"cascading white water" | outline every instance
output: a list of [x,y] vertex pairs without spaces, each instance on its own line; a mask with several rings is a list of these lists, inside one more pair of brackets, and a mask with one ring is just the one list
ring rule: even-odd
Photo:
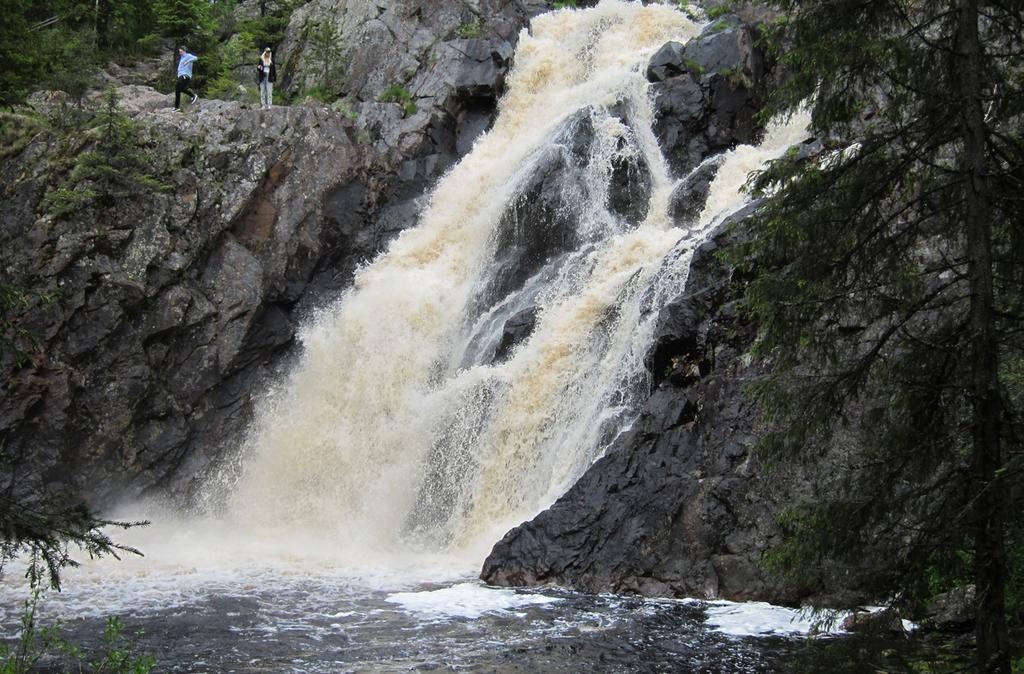
[[[307,529],[342,538],[357,548],[394,549],[412,541],[427,548],[469,549],[478,560],[501,531],[544,508],[590,464],[646,382],[642,362],[659,298],[679,287],[687,269],[678,252],[666,263],[681,234],[668,223],[665,206],[672,184],[654,138],[644,68],[651,52],[672,38],[684,41],[697,32],[691,21],[669,7],[605,1],[589,11],[552,13],[538,18],[521,37],[507,95],[502,99],[496,125],[438,185],[416,228],[405,231],[381,257],[357,273],[355,287],[303,331],[303,361],[261,419],[233,499],[232,519],[255,535],[278,529]],[[483,298],[493,283],[498,230],[526,184],[553,155],[566,152],[566,133],[584,116],[593,128],[590,158],[577,169],[576,192],[561,193],[579,247],[553,259],[523,285],[504,297]],[[615,161],[640,157],[650,170],[653,196],[644,222],[629,222],[607,209],[609,180]],[[535,332],[503,363],[480,362],[480,345],[495,343],[508,310],[525,302],[538,310]],[[625,121],[607,112],[616,103],[628,110]],[[521,236],[533,236],[527,221]]]
[[[350,551],[448,550],[477,563],[502,532],[546,507],[577,479],[625,424],[648,383],[642,362],[660,306],[683,287],[691,251],[718,212],[738,203],[737,182],[790,138],[734,152],[719,172],[706,213],[690,233],[673,227],[666,212],[674,184],[651,130],[653,120],[644,68],[652,52],[669,40],[687,41],[698,28],[670,7],[606,0],[591,10],[555,12],[538,18],[522,35],[496,125],[437,186],[416,228],[405,231],[381,257],[357,273],[355,286],[302,332],[303,361],[261,417],[229,508],[231,525],[250,536],[272,538],[297,529],[345,541]],[[515,212],[531,180],[558,158],[567,158],[582,123],[593,135],[586,160],[559,164],[569,178],[559,192],[559,216],[569,224],[575,245],[552,254],[518,286],[502,287],[499,240],[522,243],[535,235],[536,222],[516,222]],[[646,215],[633,221],[609,209],[609,183],[617,161],[646,166],[651,178]],[[536,328],[506,361],[489,362],[506,317],[528,306],[536,310]]]

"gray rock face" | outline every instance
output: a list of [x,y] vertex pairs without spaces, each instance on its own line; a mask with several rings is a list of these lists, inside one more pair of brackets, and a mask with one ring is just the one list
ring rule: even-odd
[[928,623],[938,629],[952,631],[966,631],[973,629],[975,620],[976,588],[973,584],[954,589],[934,597],[927,607]]
[[756,30],[748,25],[733,25],[723,28],[715,24],[685,46],[670,42],[661,48],[649,62],[647,75],[652,84],[657,118],[655,132],[673,171],[680,176],[686,175],[708,156],[739,143],[754,143],[761,130],[754,119],[769,74],[764,55],[755,45]]
[[793,600],[796,596],[764,579],[757,565],[759,555],[777,535],[771,500],[759,503],[760,490],[769,491],[760,480],[757,459],[750,453],[755,439],[753,428],[756,409],[740,392],[753,371],[742,357],[754,334],[737,310],[735,292],[730,286],[730,271],[715,261],[714,253],[722,241],[722,235],[698,249],[684,295],[663,310],[659,339],[648,361],[659,383],[633,427],[560,500],[536,518],[509,532],[495,547],[483,566],[481,577],[489,583],[514,585],[556,583],[593,591],[611,591],[663,596],[713,596]]
[[652,82],[659,82],[683,74],[688,71],[685,61],[685,46],[677,42],[668,42],[656,52],[649,62],[646,73],[648,80]]
[[[278,84],[295,93],[316,82],[318,69],[306,28],[327,23],[336,28],[347,62],[340,94],[347,98],[347,110],[312,104],[261,111],[205,98],[182,115],[169,110],[171,99],[146,86],[167,66],[160,58],[129,69],[110,66],[104,83],[119,83],[123,109],[134,118],[154,176],[169,189],[123,202],[103,213],[81,212],[62,220],[47,216],[41,200],[60,180],[45,161],[65,141],[78,153],[91,141],[43,134],[0,168],[5,185],[0,212],[0,267],[5,285],[37,290],[11,319],[33,339],[30,367],[17,367],[10,352],[0,362],[7,387],[0,409],[0,435],[7,451],[31,457],[35,477],[18,481],[24,489],[67,488],[99,507],[116,497],[155,492],[186,500],[198,477],[238,440],[251,415],[253,398],[269,378],[279,376],[291,352],[297,321],[349,285],[355,266],[377,255],[398,232],[416,223],[420,198],[491,123],[520,28],[547,3],[525,0],[457,5],[411,0],[393,3],[346,0],[315,0],[297,9],[276,58],[283,66]],[[392,84],[409,90],[416,112],[378,98]],[[32,100],[40,112],[57,111],[65,96],[41,94]],[[247,0],[238,7],[239,16],[256,16],[260,6]]]
[[[191,477],[224,449],[223,443],[247,420],[256,384],[293,341],[296,304],[311,282],[319,260],[331,257],[326,245],[337,236],[321,205],[330,191],[365,181],[358,168],[365,162],[347,119],[326,109],[280,108],[262,112],[215,101],[204,102],[186,115],[152,107],[156,92],[126,86],[120,92],[139,129],[138,140],[151,157],[153,173],[169,189],[122,200],[112,209],[89,207],[64,219],[48,215],[40,198],[55,186],[44,162],[63,153],[59,142],[76,143],[73,153],[88,148],[89,140],[43,136],[3,169],[8,192],[0,233],[0,262],[6,284],[43,291],[16,317],[37,341],[36,367],[13,369],[7,353],[3,364],[14,404],[0,424],[7,450],[38,457],[42,483],[53,481],[60,466],[74,466],[61,480],[101,504],[126,487],[130,496],[168,483],[185,492]],[[177,471],[186,459],[193,472]]]
[[[511,3],[488,0],[470,5],[414,0],[395,2],[367,2],[363,0],[315,0],[295,10],[279,55],[286,65],[281,84],[293,95],[320,83],[316,49],[308,41],[310,27],[329,25],[339,34],[345,73],[337,80],[336,91],[360,117],[360,125],[382,155],[397,147],[406,155],[427,136],[438,146],[440,158],[431,166],[434,178],[447,168],[456,152],[468,149],[474,137],[489,126],[497,98],[504,89],[504,83],[520,28],[545,4],[520,0]],[[403,102],[380,102],[383,93],[396,87],[407,93],[417,112],[408,115]]]

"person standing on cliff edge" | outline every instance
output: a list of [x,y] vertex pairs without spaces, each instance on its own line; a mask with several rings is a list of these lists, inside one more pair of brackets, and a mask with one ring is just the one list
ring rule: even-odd
[[183,92],[191,95],[191,103],[195,103],[198,97],[191,89],[191,84],[193,72],[193,63],[197,60],[196,56],[188,52],[184,45],[179,47],[179,57],[177,67],[177,78],[175,90],[175,97],[174,110],[180,110],[180,97]]
[[257,64],[257,76],[261,103],[261,107],[266,108],[270,108],[272,104],[273,84],[276,79],[276,67],[273,61],[271,48],[268,46],[263,51]]

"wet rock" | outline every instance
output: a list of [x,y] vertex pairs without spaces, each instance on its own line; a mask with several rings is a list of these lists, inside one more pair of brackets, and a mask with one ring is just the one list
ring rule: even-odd
[[902,621],[897,611],[891,608],[877,611],[857,611],[844,618],[840,624],[841,629],[848,632],[873,634],[896,633],[901,634],[905,632]]
[[[488,272],[487,287],[476,299],[481,308],[492,306],[566,252],[577,249],[586,237],[599,237],[605,235],[598,230],[583,234],[578,226],[595,204],[605,207],[608,212],[634,225],[646,217],[652,182],[649,169],[637,146],[624,111],[585,109],[565,121],[559,133],[557,143],[539,159],[515,200],[500,218],[495,237],[495,260]],[[591,157],[602,140],[596,136],[595,117],[606,122],[610,118],[622,124],[610,162],[611,170],[607,171],[600,165],[591,165]],[[595,181],[591,171],[602,172]]]
[[[713,315],[727,293],[728,273],[715,262],[712,249],[698,254],[709,259],[696,264],[684,294],[669,309],[650,367],[679,378],[656,389],[638,419],[560,500],[533,520],[513,529],[497,544],[483,566],[481,577],[488,582],[507,584],[562,583],[593,591],[649,592],[658,587],[657,594],[746,598],[773,593],[757,567],[757,551],[774,529],[769,507],[737,507],[751,487],[739,474],[754,440],[750,427],[754,410],[740,395],[744,378],[712,368],[709,358],[714,342],[737,325],[718,325]],[[753,334],[741,329],[739,339],[751,339]]]
[[647,216],[651,191],[653,184],[650,169],[639,149],[637,141],[632,135],[628,111],[617,111],[613,109],[612,114],[618,112],[617,119],[628,132],[618,139],[616,153],[612,159],[612,169],[608,181],[608,196],[607,201],[609,211],[631,224],[639,223]]
[[721,21],[711,25],[699,36],[688,42],[680,57],[687,60],[696,67],[701,74],[710,73],[718,73],[725,70],[752,69],[753,54],[749,48],[750,42],[749,29],[735,26],[721,27]]
[[676,226],[685,226],[696,221],[703,209],[712,182],[722,162],[720,158],[713,158],[704,162],[679,183],[670,196],[669,215]]
[[[741,309],[743,286],[716,253],[737,241],[736,231],[723,224],[715,235],[696,249],[683,293],[662,308],[646,362],[655,386],[636,420],[558,501],[535,518],[509,531],[494,547],[481,569],[481,578],[495,584],[561,584],[584,590],[680,596],[715,597],[794,604],[811,596],[843,596],[845,601],[864,602],[860,583],[884,563],[885,555],[872,556],[860,567],[828,562],[802,579],[790,579],[768,574],[761,564],[762,556],[782,539],[777,515],[788,505],[808,495],[815,467],[791,466],[784,476],[767,471],[756,451],[760,413],[744,389],[762,373],[761,365],[749,355],[757,331]],[[829,460],[842,461],[846,450],[838,445]]]
[[451,47],[462,55],[454,81],[454,95],[461,99],[482,99],[495,101],[504,89],[504,78],[510,64],[513,53],[513,47],[504,40],[471,39],[454,43]]
[[662,47],[648,63],[648,77],[652,82],[656,118],[655,133],[673,171],[678,175],[686,175],[710,155],[739,143],[752,143],[761,131],[755,117],[770,72],[764,54],[755,44],[757,30],[748,24],[736,24],[723,27],[716,23],[708,27],[703,34],[683,47],[671,42]]
[[673,41],[665,44],[652,56],[646,71],[647,79],[652,82],[658,82],[688,72],[685,59],[685,49],[682,44]]
[[973,628],[975,620],[976,591],[974,584],[961,587],[935,596],[928,604],[926,612],[929,624],[938,629],[953,631],[965,631]]
[[508,358],[514,348],[527,339],[532,333],[536,325],[537,307],[530,307],[515,314],[506,321],[502,333],[501,339],[495,351],[493,362],[500,362]]
[[717,148],[729,147],[738,143],[750,144],[754,142],[762,129],[755,118],[759,107],[754,90],[742,81],[729,76],[715,76],[709,83],[710,106],[711,110],[707,120],[706,133],[712,147]]

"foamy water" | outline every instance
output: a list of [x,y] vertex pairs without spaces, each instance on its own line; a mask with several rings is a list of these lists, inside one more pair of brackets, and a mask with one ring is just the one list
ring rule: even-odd
[[[667,221],[665,203],[674,184],[651,132],[651,110],[643,68],[652,52],[670,39],[687,41],[698,28],[673,8],[605,1],[595,9],[542,15],[522,34],[495,127],[476,142],[471,153],[439,182],[416,228],[405,231],[378,260],[358,272],[354,288],[302,331],[303,362],[263,410],[235,485],[211,484],[211,489],[233,489],[227,520],[244,536],[277,538],[298,530],[337,538],[370,555],[412,548],[458,554],[474,567],[505,530],[540,511],[561,494],[600,453],[610,424],[624,423],[647,379],[642,361],[655,316],[641,308],[641,299],[677,293],[686,276],[685,251],[677,247],[681,234]],[[577,169],[577,192],[562,194],[583,247],[567,259],[553,260],[542,274],[491,307],[480,303],[492,280],[497,232],[528,180],[564,149],[561,138],[583,116],[590,118],[595,133],[588,164]],[[609,179],[616,157],[640,158],[651,169],[652,201],[643,222],[627,222],[607,211]],[[494,314],[528,296],[539,316],[534,334],[503,363],[482,362],[467,350],[477,343],[494,341],[502,326]],[[624,102],[630,111],[626,121],[610,116],[606,108]]]

